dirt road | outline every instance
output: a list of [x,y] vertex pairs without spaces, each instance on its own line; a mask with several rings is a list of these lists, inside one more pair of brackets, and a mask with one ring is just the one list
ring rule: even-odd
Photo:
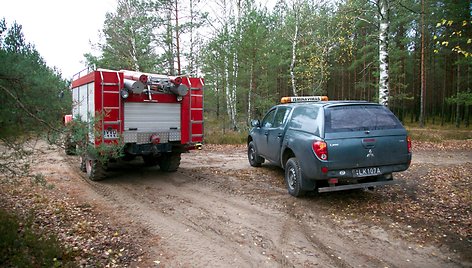
[[[260,168],[252,168],[248,165],[244,146],[210,146],[205,150],[183,155],[181,167],[176,173],[162,173],[158,167],[144,168],[140,161],[121,163],[111,168],[110,179],[99,182],[89,182],[79,170],[77,157],[67,156],[61,151],[51,149],[41,156],[42,165],[38,170],[47,176],[56,187],[68,195],[91,204],[112,223],[137,234],[135,242],[141,244],[145,250],[143,262],[135,266],[184,267],[440,267],[471,266],[470,259],[464,259],[462,252],[456,252],[448,247],[416,239],[412,227],[390,219],[377,220],[359,216],[341,209],[333,210],[333,205],[350,207],[363,206],[367,200],[376,200],[378,193],[374,191],[351,191],[348,203],[342,192],[318,196],[314,195],[299,199],[289,196],[285,189],[282,170],[266,163]],[[466,150],[459,153],[444,152],[437,157],[430,151],[416,153],[412,167],[405,176],[415,176],[438,165],[454,165],[463,166],[472,164],[472,152]],[[449,159],[441,163],[438,159]]]

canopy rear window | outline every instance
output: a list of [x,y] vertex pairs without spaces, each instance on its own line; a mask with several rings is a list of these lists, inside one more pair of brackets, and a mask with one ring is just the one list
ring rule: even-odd
[[349,105],[345,106],[336,106],[327,108],[325,113],[326,119],[325,131],[330,133],[335,132],[362,131],[372,130],[391,129],[402,128],[401,124],[394,114],[385,107],[378,105]]

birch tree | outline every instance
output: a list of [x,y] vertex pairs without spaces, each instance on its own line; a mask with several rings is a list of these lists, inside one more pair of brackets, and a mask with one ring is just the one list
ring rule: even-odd
[[378,0],[377,4],[379,12],[380,19],[379,26],[379,103],[383,105],[388,106],[389,94],[389,54],[388,50],[389,40],[388,36],[389,34],[389,27],[390,23],[389,19],[390,5],[390,0]]
[[155,37],[153,29],[158,26],[157,19],[149,15],[150,7],[147,2],[138,0],[119,0],[116,11],[107,13],[102,33],[103,40],[97,44],[100,55],[95,56],[90,53],[84,55],[88,64],[110,69],[130,69],[138,71],[151,71],[155,69],[158,57],[156,51]]
[[299,25],[300,21],[299,20],[300,8],[301,2],[298,0],[294,0],[292,3],[292,11],[294,22],[294,28],[293,35],[291,40],[292,44],[292,51],[291,49],[292,54],[290,68],[290,72],[292,91],[293,96],[298,96],[297,92],[296,83],[295,73],[295,69],[297,50],[297,45],[299,34]]

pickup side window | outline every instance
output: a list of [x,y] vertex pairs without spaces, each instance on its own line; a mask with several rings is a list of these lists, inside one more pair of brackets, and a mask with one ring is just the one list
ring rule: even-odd
[[293,112],[291,121],[289,127],[306,132],[311,133],[318,136],[320,135],[320,128],[319,111],[319,107],[315,106],[303,106],[301,107],[297,107]]
[[272,109],[267,113],[262,121],[261,126],[261,127],[266,128],[271,128],[273,125],[274,121],[274,117],[276,110],[277,109]]
[[275,128],[276,128],[280,127],[284,125],[287,119],[289,113],[291,109],[289,107],[285,107],[283,106],[278,108],[274,118],[274,123],[272,127]]
[[326,132],[338,132],[359,131],[372,130],[389,129],[402,128],[401,124],[397,118],[389,110],[382,106],[374,105],[349,105],[345,106],[331,107],[327,109],[326,118]]

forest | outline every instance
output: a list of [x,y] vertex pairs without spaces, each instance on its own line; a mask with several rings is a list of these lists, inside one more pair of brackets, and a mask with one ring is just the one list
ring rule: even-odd
[[[89,52],[84,51],[84,60],[93,68],[126,69],[175,75],[199,76],[205,78],[205,108],[209,121],[218,122],[218,127],[230,130],[245,130],[251,118],[260,118],[269,107],[278,103],[282,96],[327,95],[330,100],[363,100],[385,104],[404,122],[422,127],[429,124],[462,127],[469,127],[472,101],[471,80],[472,50],[472,4],[468,0],[281,0],[267,1],[245,0],[217,0],[208,2],[199,0],[117,0],[115,10],[106,14],[99,41],[92,45]],[[0,54],[3,63],[0,70],[0,92],[7,97],[0,99],[2,131],[24,125],[23,121],[32,119],[57,120],[69,104],[56,96],[68,94],[68,82],[61,78],[60,71],[47,66],[32,44],[27,43],[21,31],[21,25],[14,23],[10,25],[3,19],[0,24]],[[24,113],[18,112],[18,107],[27,113],[29,119],[23,119]],[[46,114],[41,107],[55,110]]]
[[472,5],[468,0],[378,0],[372,1],[358,0],[340,1],[306,0],[276,1],[271,9],[256,1],[243,1],[217,0],[210,4],[197,0],[148,1],[120,0],[115,13],[109,13],[104,23],[103,40],[96,46],[99,56],[86,55],[89,63],[97,66],[135,69],[145,71],[158,71],[170,74],[197,75],[204,77],[206,82],[206,111],[224,123],[222,127],[236,130],[245,127],[251,118],[262,116],[266,109],[277,103],[282,96],[301,95],[326,95],[332,100],[344,100],[351,99],[378,102],[380,98],[402,121],[418,124],[440,124],[469,125],[471,99],[472,27],[471,23]]

